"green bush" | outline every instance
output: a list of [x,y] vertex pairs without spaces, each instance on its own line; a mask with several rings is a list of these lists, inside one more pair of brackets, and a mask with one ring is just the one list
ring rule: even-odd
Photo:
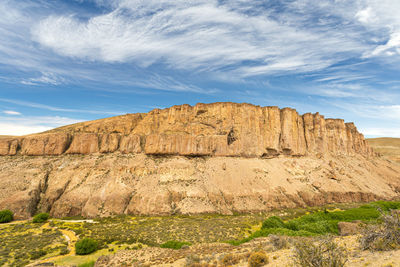
[[35,223],[41,223],[46,222],[49,218],[50,217],[48,213],[38,213],[40,214],[36,214],[33,218],[32,222]]
[[93,267],[95,265],[95,261],[89,261],[91,262],[82,263],[84,264],[79,264],[78,267]]
[[160,245],[161,248],[165,248],[180,249],[184,246],[186,245],[189,246],[192,244],[187,242],[183,242],[172,240],[170,241],[168,241]]
[[40,258],[46,255],[47,253],[46,251],[42,250],[37,250],[32,252],[31,251],[30,259],[35,260]]
[[77,256],[78,255],[86,255],[91,253],[97,250],[98,249],[98,245],[97,241],[90,238],[85,238],[76,242],[75,247]]
[[271,216],[273,217],[270,217],[266,220],[264,221],[262,225],[262,229],[271,228],[284,228],[285,226],[285,225],[281,218],[276,216]]
[[10,210],[1,210],[0,213],[0,223],[4,223],[11,222],[13,219],[13,212]]
[[255,232],[248,237],[241,240],[236,240],[227,242],[233,245],[238,245],[249,241],[258,237],[264,237],[273,234],[291,236],[311,236],[329,234],[338,234],[338,222],[342,221],[351,222],[356,220],[369,221],[375,221],[380,218],[381,215],[380,210],[387,211],[400,208],[400,202],[378,201],[358,207],[342,211],[336,211],[330,212],[326,210],[304,215],[294,219],[284,222],[280,217],[274,216],[270,217],[263,222],[261,229]]
[[384,211],[388,211],[398,209],[400,209],[400,202],[398,201],[377,201],[370,204],[371,205],[377,207]]

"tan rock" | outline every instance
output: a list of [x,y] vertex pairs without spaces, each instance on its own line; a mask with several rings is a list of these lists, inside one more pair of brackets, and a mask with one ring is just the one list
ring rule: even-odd
[[100,148],[100,152],[103,153],[110,153],[114,152],[119,148],[119,144],[121,136],[120,135],[115,133],[110,133],[112,134],[105,134],[101,135]]
[[98,134],[92,133],[79,133],[74,135],[71,144],[69,148],[66,152],[68,154],[88,154],[95,153],[99,152],[99,141]]
[[[248,104],[224,103],[211,103],[213,104],[182,105],[160,110],[156,109],[146,114],[129,114],[106,119],[76,124],[55,129],[48,133],[25,137],[22,145],[21,154],[30,155],[60,154],[64,152],[68,132],[72,137],[72,143],[67,153],[83,154],[98,153],[111,153],[119,150],[123,153],[142,153],[142,147],[145,153],[155,155],[215,156],[258,157],[270,158],[282,155],[302,156],[312,154],[352,155],[357,153],[366,156],[374,155],[372,151],[354,125],[339,119],[326,119],[317,113],[313,114],[308,113],[301,116],[293,109],[288,108],[280,109],[276,107],[261,107]],[[11,148],[9,141],[1,140],[0,145],[0,155],[14,154],[6,151]]]
[[[206,213],[214,213],[231,214],[237,212],[259,212],[273,209],[292,208],[303,206],[319,206],[330,203],[345,202],[366,202],[381,199],[392,199],[398,196],[400,166],[378,158],[369,159],[359,156],[344,156],[336,158],[293,157],[278,157],[270,159],[234,157],[215,157],[197,158],[176,156],[164,157],[153,157],[142,154],[98,154],[86,155],[79,157],[61,156],[23,157],[0,157],[0,209],[11,208],[19,218],[26,218],[39,211],[49,211],[54,216],[59,217],[79,215],[93,217],[117,214],[164,214],[181,213],[185,214]],[[348,165],[353,167],[347,169],[348,176],[342,176],[340,182],[330,179],[328,163],[331,159],[338,166]],[[287,166],[301,166],[301,171],[309,177],[309,182],[300,182],[298,172],[286,172]]]
[[59,155],[65,152],[69,143],[70,138],[68,134],[64,133],[52,133],[50,134],[42,134],[38,135],[28,136],[22,139],[21,152],[22,155]]
[[15,155],[16,155],[18,147],[18,140],[16,139],[0,139],[0,156]]
[[120,152],[126,154],[131,153],[142,153],[140,136],[136,135],[128,135],[126,136],[122,136],[121,138],[119,150],[122,151]]

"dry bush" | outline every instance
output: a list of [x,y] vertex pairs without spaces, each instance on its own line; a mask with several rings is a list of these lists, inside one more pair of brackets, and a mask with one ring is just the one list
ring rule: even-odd
[[367,250],[380,251],[391,250],[396,249],[400,247],[400,215],[398,211],[392,211],[391,214],[382,214],[382,224],[378,225],[369,226],[365,228],[361,237],[359,241],[362,249]]
[[224,255],[221,261],[222,266],[229,266],[234,265],[240,262],[241,258],[239,255],[235,255],[231,253]]
[[195,264],[200,264],[201,260],[201,259],[198,255],[194,254],[188,254],[190,255],[186,256],[185,261],[185,266],[193,266],[193,267],[197,265]]
[[279,235],[269,235],[269,238],[274,248],[278,250],[288,248],[289,246],[288,242],[287,237]]
[[248,266],[251,267],[259,267],[268,264],[269,260],[268,256],[262,251],[256,251],[258,252],[253,252],[250,256],[248,260]]
[[348,259],[348,254],[346,249],[335,244],[331,237],[326,237],[318,242],[308,239],[304,239],[295,243],[294,246],[294,263],[300,266],[305,267],[339,267],[344,266]]

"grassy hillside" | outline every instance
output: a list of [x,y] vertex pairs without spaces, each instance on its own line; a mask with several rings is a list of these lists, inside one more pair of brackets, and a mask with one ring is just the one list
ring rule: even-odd
[[368,142],[375,151],[395,161],[400,162],[400,138],[370,138],[372,139],[367,139]]

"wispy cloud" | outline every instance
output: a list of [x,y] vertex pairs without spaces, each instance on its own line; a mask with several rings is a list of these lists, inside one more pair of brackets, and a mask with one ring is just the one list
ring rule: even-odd
[[[172,3],[168,1],[121,1],[118,7],[109,13],[93,17],[85,22],[74,16],[51,16],[43,20],[33,29],[32,33],[36,41],[62,55],[90,60],[98,60],[106,62],[134,62],[140,66],[146,67],[157,62],[174,69],[189,69],[202,72],[235,72],[236,75],[247,76],[276,73],[282,71],[304,72],[325,68],[338,61],[345,58],[347,53],[361,54],[365,49],[365,45],[345,34],[329,31],[323,27],[318,28],[312,27],[308,29],[301,24],[297,25],[297,17],[290,13],[286,14],[281,18],[290,17],[285,21],[278,21],[271,16],[269,10],[251,16],[248,9],[244,11],[240,8],[244,3],[236,3],[236,7],[230,3],[222,4],[218,1],[199,1],[195,2],[177,1]],[[250,11],[256,11],[258,2],[249,2]]]
[[4,110],[2,113],[9,115],[23,115],[19,112],[10,110]]
[[65,79],[61,77],[58,77],[56,74],[48,72],[43,72],[41,76],[36,78],[24,79],[20,82],[23,84],[27,85],[31,85],[48,84],[53,85],[59,85],[65,82]]
[[96,114],[117,115],[126,114],[123,112],[119,112],[101,111],[95,110],[75,109],[63,108],[37,103],[25,101],[17,100],[12,99],[0,98],[0,101],[3,102],[9,103],[26,107],[41,109],[52,111],[65,112],[79,113]]
[[315,111],[336,113],[370,119],[370,125],[378,121],[385,121],[388,126],[396,119],[400,97],[398,71],[400,67],[400,2],[392,0],[359,0],[355,1],[329,0],[279,0],[275,1],[213,0],[185,1],[147,0],[119,0],[115,1],[95,0],[56,1],[34,0],[0,0],[0,85],[6,84],[9,92],[14,85],[21,90],[34,90],[46,97],[51,89],[55,98],[60,91],[70,90],[88,98],[86,102],[91,104],[101,95],[102,106],[77,108],[71,103],[48,105],[29,100],[29,95],[0,93],[0,101],[9,104],[4,110],[20,110],[27,115],[23,108],[34,109],[44,114],[57,114],[65,118],[72,114],[90,114],[94,117],[119,114],[103,99],[130,99],[125,103],[118,104],[118,108],[132,110],[132,105],[154,105],[167,106],[178,101],[182,102],[243,101],[244,96],[261,105],[267,104],[311,108]]

